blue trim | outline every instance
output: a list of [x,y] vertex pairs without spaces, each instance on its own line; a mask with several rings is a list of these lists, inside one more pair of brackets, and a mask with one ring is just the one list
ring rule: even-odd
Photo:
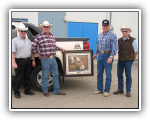
[[27,23],[28,21],[28,19],[18,18],[12,18],[12,20],[26,20]]

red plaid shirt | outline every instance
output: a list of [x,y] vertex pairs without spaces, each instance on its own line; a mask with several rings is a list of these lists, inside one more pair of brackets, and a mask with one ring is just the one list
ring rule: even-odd
[[[61,48],[57,46],[56,47],[55,36],[54,38],[53,34],[49,33],[49,36],[45,35],[47,34],[43,32],[39,34],[35,37],[35,38],[32,45],[32,52],[33,52],[38,55],[43,56],[49,56],[54,55],[52,56],[56,55],[56,50],[60,50]],[[38,47],[39,44],[40,53],[38,53],[37,47]]]

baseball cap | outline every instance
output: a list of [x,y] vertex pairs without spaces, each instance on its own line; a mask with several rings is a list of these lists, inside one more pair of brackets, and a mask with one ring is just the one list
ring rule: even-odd
[[109,25],[109,21],[106,19],[102,21],[102,25],[104,26],[108,26]]

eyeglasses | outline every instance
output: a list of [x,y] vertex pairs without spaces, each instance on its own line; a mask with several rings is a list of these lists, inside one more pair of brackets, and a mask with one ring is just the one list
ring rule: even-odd
[[49,28],[49,26],[44,26],[44,28]]
[[21,33],[25,32],[26,34],[26,31],[21,31]]
[[129,31],[123,31],[121,32],[126,32],[127,33]]

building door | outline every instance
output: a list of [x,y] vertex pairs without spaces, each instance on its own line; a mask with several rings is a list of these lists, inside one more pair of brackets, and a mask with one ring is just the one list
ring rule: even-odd
[[90,50],[93,50],[93,54],[95,54],[96,49],[96,45],[98,33],[98,23],[92,23],[76,22],[68,22],[68,37],[82,37],[89,38]]

